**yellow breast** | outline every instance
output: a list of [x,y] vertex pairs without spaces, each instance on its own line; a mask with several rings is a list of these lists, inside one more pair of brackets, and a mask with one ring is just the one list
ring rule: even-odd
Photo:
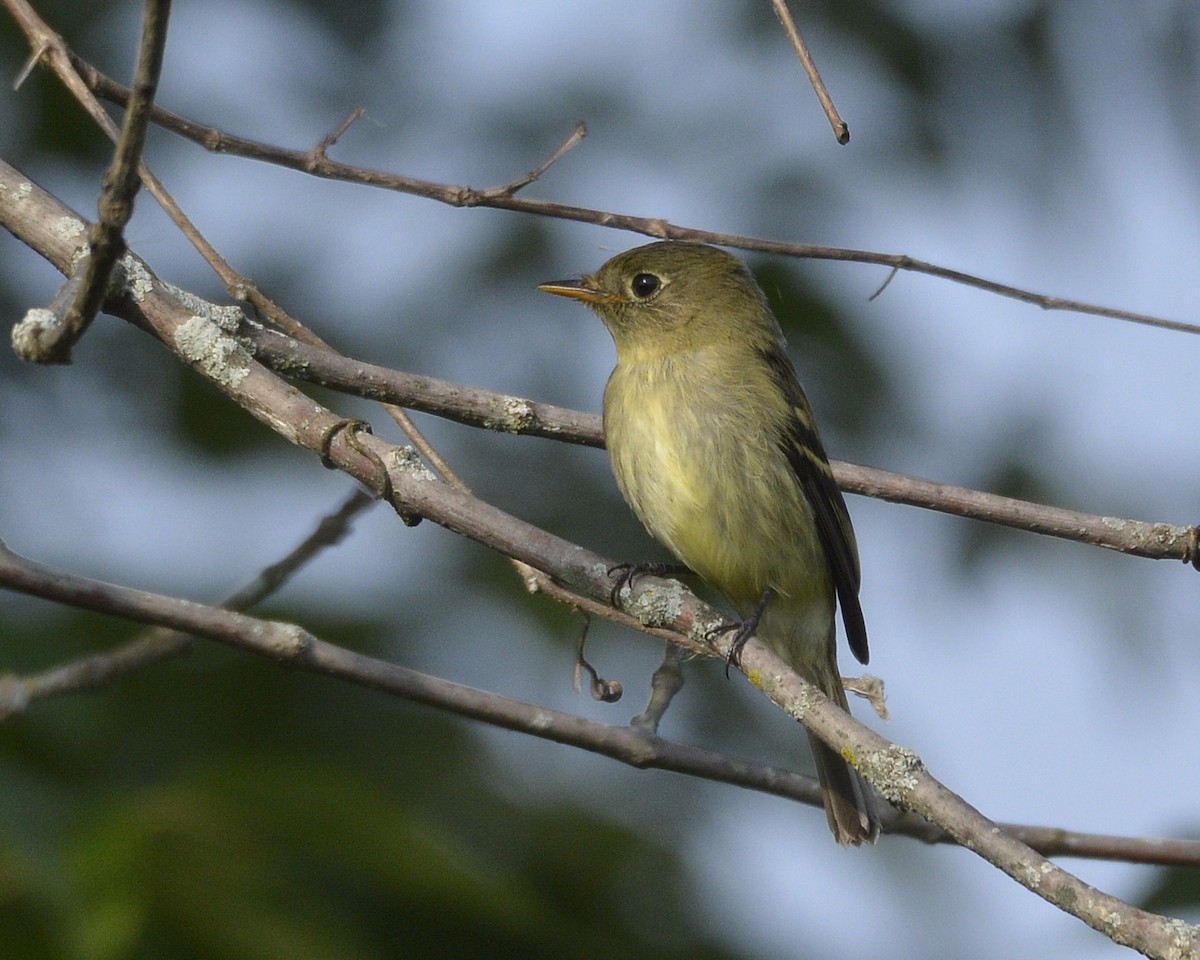
[[752,397],[739,393],[739,385],[708,376],[699,379],[689,365],[708,359],[692,354],[617,365],[605,394],[605,428],[612,466],[623,495],[651,535],[740,608],[753,604],[768,586],[774,588],[784,603],[831,605],[833,592],[811,514],[779,445],[771,414],[755,408]]

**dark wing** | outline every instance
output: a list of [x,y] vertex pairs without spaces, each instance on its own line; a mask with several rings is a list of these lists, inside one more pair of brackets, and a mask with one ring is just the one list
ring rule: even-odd
[[780,439],[780,444],[814,513],[819,538],[829,562],[850,649],[861,663],[866,664],[869,658],[867,634],[858,594],[860,585],[860,569],[850,517],[843,496],[835,481],[809,405],[796,376],[793,365],[781,345],[764,352],[764,358],[787,399],[790,409],[787,433]]

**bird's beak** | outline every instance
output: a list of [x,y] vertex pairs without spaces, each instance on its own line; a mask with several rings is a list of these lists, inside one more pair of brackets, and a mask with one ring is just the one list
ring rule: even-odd
[[591,304],[609,302],[618,299],[616,295],[600,287],[592,277],[583,277],[556,281],[548,281],[538,285],[538,290],[545,292],[578,300]]

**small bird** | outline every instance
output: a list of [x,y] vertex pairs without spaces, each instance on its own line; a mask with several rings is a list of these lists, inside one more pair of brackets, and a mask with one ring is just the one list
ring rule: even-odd
[[[860,573],[856,543],[845,502],[835,482],[811,410],[786,351],[784,336],[753,276],[741,259],[712,246],[669,240],[648,244],[615,256],[588,277],[540,284],[542,291],[581,300],[598,314],[614,339],[618,360],[605,389],[603,419],[612,468],[623,496],[650,534],[731,603],[744,619],[731,657],[752,631],[797,672],[845,710],[849,708],[837,665],[835,611],[839,604],[851,651],[864,665],[868,658],[866,629],[858,597]],[[829,825],[840,845],[875,841],[880,828],[866,784],[838,753],[809,735]]]

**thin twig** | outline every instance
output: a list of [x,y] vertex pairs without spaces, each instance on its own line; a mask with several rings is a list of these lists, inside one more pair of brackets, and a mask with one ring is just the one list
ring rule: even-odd
[[684,682],[681,666],[683,655],[681,648],[669,642],[665,647],[664,659],[652,676],[651,685],[651,696],[645,709],[631,720],[631,726],[650,734],[657,734],[661,720],[676,694],[682,689]]
[[139,57],[131,95],[112,163],[104,177],[98,207],[99,218],[90,231],[91,258],[86,281],[74,305],[68,310],[63,327],[61,360],[69,355],[70,348],[90,323],[107,295],[107,287],[112,268],[125,250],[123,231],[133,212],[134,200],[140,186],[139,169],[150,122],[150,114],[162,69],[170,10],[170,0],[146,0]]
[[510,197],[520,190],[536,181],[556,162],[570,150],[583,141],[587,134],[586,124],[580,121],[571,133],[553,152],[544,163],[535,170],[507,185],[482,191],[482,195],[492,199],[503,197]]
[[[55,322],[43,323],[38,337],[26,343],[37,343],[41,353],[23,354],[23,358],[45,363],[69,363],[73,346],[87,329],[107,295],[112,270],[125,249],[123,230],[132,215],[134,199],[139,187],[139,167],[150,122],[150,113],[162,68],[171,0],[145,0],[138,62],[124,121],[116,145],[113,161],[104,175],[98,207],[98,218],[89,230],[89,252],[76,267],[84,275],[79,283],[70,285],[72,292],[61,315],[55,314]],[[36,48],[40,57],[55,47],[50,38],[43,37]],[[60,52],[56,60],[65,63]]]
[[321,518],[315,528],[293,549],[284,557],[263,569],[253,580],[225,599],[220,605],[226,609],[240,611],[249,610],[277,591],[301,569],[323,551],[340,543],[350,532],[351,520],[377,502],[374,496],[359,488],[350,493],[338,508]]
[[576,693],[582,692],[582,675],[586,672],[589,679],[589,690],[594,700],[610,703],[614,703],[620,700],[623,694],[623,687],[619,682],[602,677],[584,656],[584,652],[591,622],[589,616],[585,613],[582,627],[576,643],[576,658],[573,676],[573,686]]
[[328,149],[335,145],[338,141],[353,124],[364,115],[366,111],[364,107],[360,106],[353,109],[341,123],[338,127],[324,137],[313,149],[314,155],[322,158],[326,156]]
[[48,45],[44,42],[35,47],[12,82],[11,87],[12,91],[18,91],[34,70],[39,64],[42,58],[47,53]]
[[850,134],[848,126],[841,118],[819,73],[802,36],[792,17],[785,0],[771,0],[774,10],[794,48],[806,74],[831,125],[838,143],[844,145],[849,142]]
[[[290,150],[235,136],[156,107],[155,122],[213,152],[240,156],[304,172],[317,177],[365,185],[423,197],[457,207],[484,206],[626,230],[658,239],[693,240],[789,257],[882,265],[894,271],[916,272],[954,282],[1052,311],[1064,311],[1109,318],[1179,332],[1200,334],[1200,325],[1030,291],[901,254],[792,243],[676,225],[664,219],[643,217],[544,201],[458,185],[442,184],[324,159],[314,161],[311,151]],[[120,104],[128,97],[128,91],[73,54],[72,62],[95,94]]]

